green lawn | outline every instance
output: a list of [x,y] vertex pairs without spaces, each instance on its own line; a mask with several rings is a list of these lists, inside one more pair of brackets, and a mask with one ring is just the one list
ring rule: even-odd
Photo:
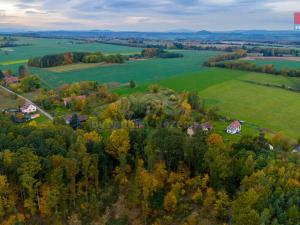
[[300,94],[276,88],[266,87],[247,83],[237,80],[233,80],[212,86],[200,92],[200,96],[203,98],[208,99],[211,105],[217,105],[220,109],[222,114],[227,115],[233,118],[257,124],[262,128],[268,128],[277,131],[283,131],[288,135],[294,138],[300,138],[300,100],[299,102]]

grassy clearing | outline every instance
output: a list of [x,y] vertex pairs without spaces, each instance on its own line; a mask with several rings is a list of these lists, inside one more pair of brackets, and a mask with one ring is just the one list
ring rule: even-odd
[[9,95],[1,89],[0,92],[0,110],[6,109],[9,108],[13,108],[18,107],[18,101],[10,95]]
[[8,66],[18,64],[25,64],[29,61],[26,59],[24,60],[16,60],[12,61],[0,62],[0,66]]
[[227,82],[221,83],[208,88],[200,92],[201,97],[208,99],[211,105],[217,105],[223,114],[238,119],[257,124],[262,128],[268,128],[277,131],[283,131],[288,135],[294,138],[299,138],[300,134],[300,119],[299,121],[300,113],[300,102],[299,100],[300,94],[280,89],[260,86],[246,83],[242,81],[233,80]]

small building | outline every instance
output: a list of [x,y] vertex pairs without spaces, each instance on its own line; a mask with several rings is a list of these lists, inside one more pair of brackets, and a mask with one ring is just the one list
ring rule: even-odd
[[[88,120],[88,116],[86,115],[78,115],[78,121],[79,123],[86,122]],[[66,124],[70,124],[72,120],[73,115],[69,115],[65,117],[65,120]]]
[[37,107],[31,103],[29,102],[25,102],[21,108],[20,109],[23,114],[28,114],[33,113],[37,111]]
[[38,113],[31,115],[30,118],[32,120],[39,118],[41,115]]
[[213,130],[213,126],[212,123],[208,122],[204,122],[206,123],[203,123],[200,125],[203,132],[208,132]]
[[64,103],[65,106],[69,105],[69,104],[72,100],[79,101],[84,100],[88,97],[85,95],[79,95],[81,96],[69,97],[63,99]]
[[200,123],[195,123],[187,129],[187,133],[189,136],[193,136],[195,135],[197,131],[201,130],[203,132],[208,132],[212,130],[213,130],[213,125],[209,122],[204,122],[206,123],[198,124]]
[[14,76],[5,76],[3,80],[5,81],[3,82],[7,85],[10,84],[18,83],[19,82],[19,78]]
[[239,121],[235,121],[231,123],[227,128],[227,133],[230,134],[237,134],[241,132],[241,127],[242,129],[241,123]]
[[292,153],[296,153],[300,154],[300,146],[296,146],[292,151]]

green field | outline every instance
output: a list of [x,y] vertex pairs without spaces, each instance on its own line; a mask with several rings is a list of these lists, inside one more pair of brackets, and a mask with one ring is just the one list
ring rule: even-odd
[[57,73],[48,71],[47,69],[34,68],[30,68],[31,72],[38,75],[42,79],[43,83],[47,83],[49,87],[56,87],[66,83],[69,83],[81,81],[97,81],[101,83],[117,82],[122,83],[126,83],[133,80],[140,84],[151,82],[155,82],[167,77],[190,73],[206,69],[207,68],[202,67],[203,62],[209,57],[219,53],[215,52],[203,51],[204,52],[196,51],[182,51],[185,57],[172,59],[156,59],[137,61],[130,61],[123,64],[117,64],[109,66],[89,68],[82,70],[76,70]]
[[[149,84],[155,83],[179,91],[198,91],[208,106],[218,106],[223,114],[233,119],[240,119],[257,125],[262,128],[269,128],[275,131],[282,131],[294,138],[300,137],[300,94],[279,88],[263,86],[268,84],[295,88],[300,90],[300,78],[294,78],[216,68],[206,68],[201,65],[209,58],[220,53],[209,51],[182,51],[184,57],[172,59],[158,59],[131,61],[125,63],[105,66],[74,65],[48,69],[30,68],[30,72],[39,76],[44,87],[54,88],[64,84],[80,81],[97,81],[101,83],[109,83],[113,82],[120,83],[121,87],[113,91],[122,95],[126,95],[147,90]],[[141,49],[128,47],[93,43],[78,43],[63,39],[44,39],[22,38],[22,42],[34,44],[30,46],[14,48],[10,55],[6,56],[0,52],[0,63],[4,62],[0,69],[11,69],[16,72],[19,66],[27,59],[35,56],[72,51],[101,51],[106,54],[113,53],[131,54],[141,51]],[[260,60],[256,63],[274,64],[278,68],[290,67],[295,68],[300,67],[300,62]],[[134,89],[130,89],[127,84],[130,80],[134,80],[138,86]]]
[[299,100],[300,94],[280,89],[260,86],[243,82],[244,81],[235,80],[216,85],[200,92],[201,97],[208,99],[214,104],[218,105],[224,115],[229,115],[234,118],[241,120],[243,120],[257,124],[263,128],[268,128],[277,131],[283,131],[288,135],[295,138],[300,138],[300,102]]
[[3,51],[0,51],[0,64],[4,64],[8,62],[19,60],[26,60],[33,57],[44,56],[44,55],[62,53],[73,51],[89,52],[93,52],[100,51],[104,53],[123,53],[140,52],[141,49],[131,47],[114,45],[105,44],[97,43],[81,43],[75,40],[62,39],[58,39],[36,38],[18,37],[22,43],[31,44],[30,46],[23,46],[11,48],[13,51],[10,52],[9,55],[5,55]]
[[[293,87],[300,85],[300,78],[286,78],[281,76],[277,76],[240,71],[223,69],[210,69],[197,73],[168,78],[159,82],[163,86],[171,88],[177,91],[182,91],[186,90],[193,91],[197,90],[201,98],[205,100],[207,106],[218,106],[222,114],[233,119],[243,120],[257,125],[261,128],[267,128],[276,132],[283,131],[288,135],[296,139],[300,137],[300,108],[299,93],[289,91],[277,88],[263,86],[244,82],[250,80],[264,84],[277,84],[294,85]],[[118,91],[122,94],[127,94],[133,92],[133,90],[125,87]],[[142,91],[146,89],[148,85],[145,85],[137,88],[137,91]]]
[[292,61],[281,59],[283,60],[264,60],[258,59],[260,60],[248,60],[248,62],[253,63],[260,66],[271,64],[275,66],[275,68],[280,69],[289,68],[296,69],[300,69],[300,61]]

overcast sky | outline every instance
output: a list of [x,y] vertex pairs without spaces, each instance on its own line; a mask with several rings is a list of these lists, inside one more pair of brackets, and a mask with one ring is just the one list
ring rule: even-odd
[[33,30],[46,30],[55,29],[78,30],[99,29],[122,30],[153,31],[166,31],[179,29],[196,30],[208,30],[217,31],[245,29],[293,30],[293,13],[300,10],[300,0],[0,0],[0,29],[13,28]]

